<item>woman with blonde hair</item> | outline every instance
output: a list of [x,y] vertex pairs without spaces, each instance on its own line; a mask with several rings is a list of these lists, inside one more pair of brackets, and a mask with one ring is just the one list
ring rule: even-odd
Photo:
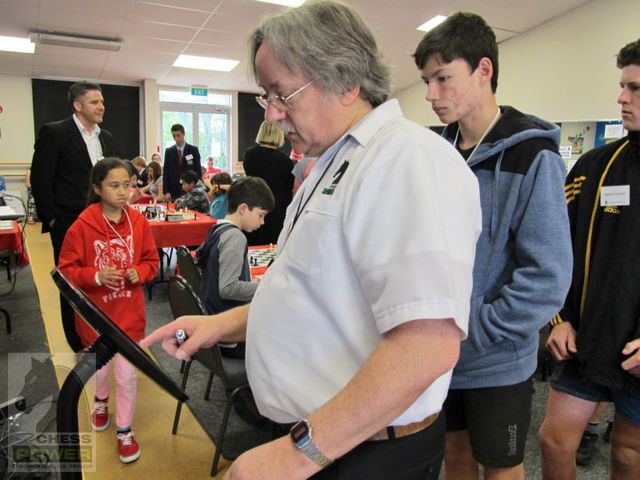
[[286,154],[278,150],[284,143],[284,132],[275,124],[264,121],[261,125],[256,138],[257,146],[250,148],[245,152],[243,162],[246,175],[263,178],[275,196],[275,208],[266,216],[264,226],[248,235],[249,245],[262,245],[276,243],[283,226],[287,206],[291,203],[294,178],[292,174],[293,162]]

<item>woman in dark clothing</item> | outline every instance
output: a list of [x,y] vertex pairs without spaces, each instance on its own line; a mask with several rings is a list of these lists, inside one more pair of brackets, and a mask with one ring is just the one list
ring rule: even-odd
[[248,245],[255,245],[276,244],[280,232],[283,226],[287,206],[291,203],[294,178],[292,174],[293,162],[288,156],[277,149],[284,144],[284,133],[277,125],[264,121],[261,126],[256,137],[257,146],[250,148],[245,152],[243,162],[246,175],[260,177],[268,184],[275,198],[275,208],[266,216],[264,226],[248,235]]

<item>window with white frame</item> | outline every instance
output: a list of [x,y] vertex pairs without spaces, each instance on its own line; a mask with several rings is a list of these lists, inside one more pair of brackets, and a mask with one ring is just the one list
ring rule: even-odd
[[165,89],[161,88],[159,93],[160,101],[162,143],[165,148],[172,146],[174,142],[171,132],[171,126],[178,123],[185,127],[185,138],[188,143],[198,146],[201,156],[202,165],[207,168],[207,157],[212,157],[214,168],[230,172],[230,124],[231,94],[222,92],[209,92],[207,96],[192,96],[190,92],[184,89]]

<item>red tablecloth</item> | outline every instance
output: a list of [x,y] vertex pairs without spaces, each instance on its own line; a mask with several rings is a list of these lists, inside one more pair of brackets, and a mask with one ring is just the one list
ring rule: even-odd
[[10,230],[0,230],[0,250],[8,250],[16,252],[18,256],[18,260],[21,265],[29,265],[29,258],[27,252],[22,243],[22,234],[16,221],[12,221],[13,228]]
[[156,245],[159,248],[177,247],[182,245],[189,246],[196,246],[200,245],[206,236],[211,226],[217,223],[216,219],[208,215],[197,213],[196,220],[184,220],[179,222],[157,221],[149,221]]

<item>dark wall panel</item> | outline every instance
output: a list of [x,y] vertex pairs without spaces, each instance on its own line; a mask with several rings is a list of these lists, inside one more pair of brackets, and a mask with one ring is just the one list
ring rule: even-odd
[[[238,95],[238,138],[238,159],[242,161],[244,153],[247,149],[256,145],[255,140],[258,130],[264,119],[264,109],[256,102],[255,98],[256,94],[239,92]],[[285,144],[279,149],[288,156],[292,150],[289,143],[285,138]]]
[[[140,91],[139,87],[113,85],[101,85],[105,102],[105,110],[104,121],[100,126],[113,134],[116,155],[126,159],[131,159],[141,153],[140,138]],[[32,79],[33,102],[35,135],[37,135],[41,127],[47,123],[61,120],[70,116],[73,112],[67,97],[68,89],[75,82],[38,79]]]

